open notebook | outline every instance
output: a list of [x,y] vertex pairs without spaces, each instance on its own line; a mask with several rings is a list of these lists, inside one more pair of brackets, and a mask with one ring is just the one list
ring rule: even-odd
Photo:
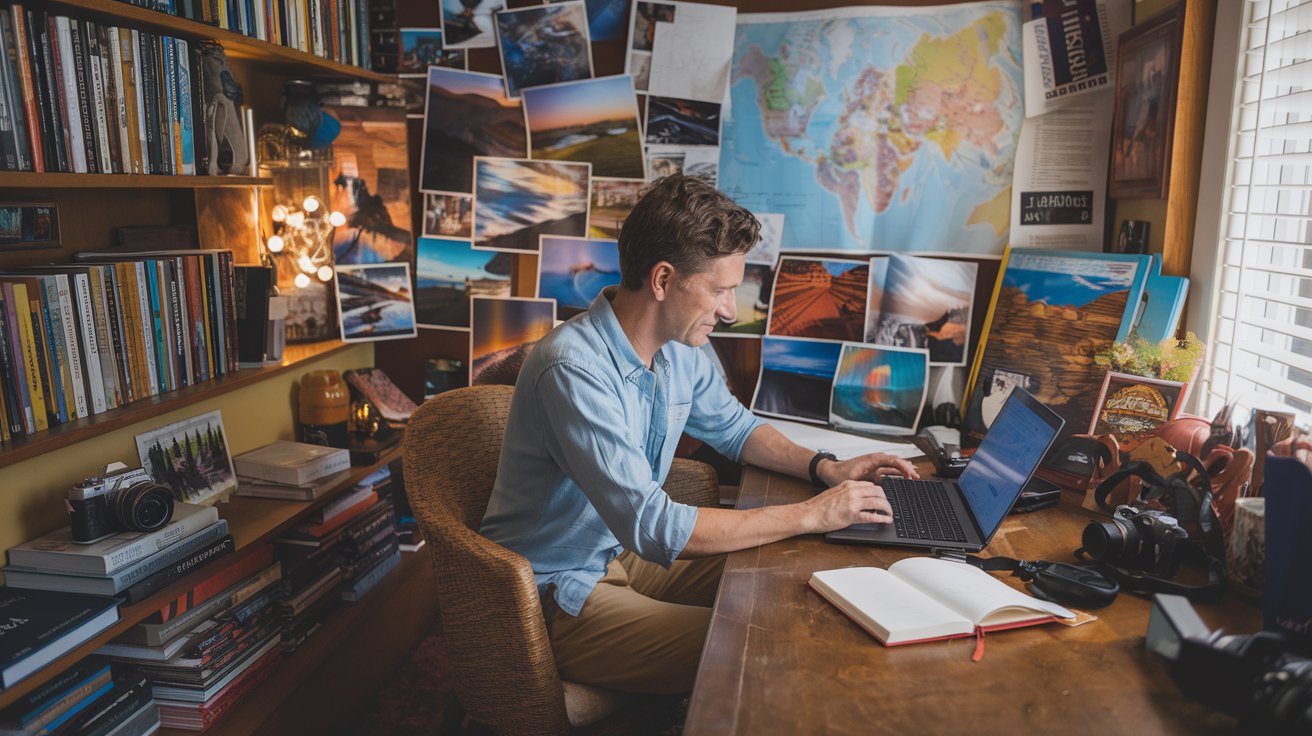
[[1040,624],[1059,619],[1071,619],[1076,615],[1062,606],[1021,593],[983,571],[963,563],[925,557],[915,557],[899,561],[888,568],[856,567],[814,572],[810,580],[810,586],[887,646],[976,635],[977,628],[985,632]]

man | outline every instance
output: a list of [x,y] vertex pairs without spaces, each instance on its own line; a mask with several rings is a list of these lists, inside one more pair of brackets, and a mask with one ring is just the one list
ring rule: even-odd
[[[805,533],[821,533],[861,522],[890,522],[890,506],[875,481],[887,473],[917,477],[910,463],[878,453],[842,462],[793,443],[735,401],[701,349],[718,321],[734,321],[734,290],[743,279],[745,254],[758,240],[759,225],[751,214],[699,179],[675,175],[659,180],[641,199],[623,225],[619,240],[621,285],[603,292],[586,312],[561,325],[534,347],[516,382],[497,478],[480,532],[524,556],[532,563],[558,668],[565,679],[634,692],[673,693],[691,690],[723,561],[723,554]],[[674,502],[662,489],[680,435],[685,431],[731,459],[804,478],[817,478],[831,488],[801,504],[747,510],[691,507]]]

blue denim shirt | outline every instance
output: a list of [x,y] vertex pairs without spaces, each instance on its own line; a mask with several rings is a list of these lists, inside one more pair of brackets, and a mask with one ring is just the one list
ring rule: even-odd
[[558,606],[576,616],[610,562],[624,549],[668,567],[679,555],[693,531],[698,509],[673,501],[662,489],[679,439],[684,431],[737,461],[749,434],[762,423],[730,394],[708,357],[695,348],[671,341],[656,353],[651,371],[640,361],[603,292],[586,311],[558,327],[534,346],[516,382],[495,485],[479,532],[530,560],[540,595],[545,597],[553,586]]

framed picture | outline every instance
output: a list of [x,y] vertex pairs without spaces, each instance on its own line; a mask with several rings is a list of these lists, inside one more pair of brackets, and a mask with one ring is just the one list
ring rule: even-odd
[[1130,452],[1156,433],[1163,424],[1177,416],[1187,396],[1185,383],[1143,377],[1109,371],[1104,378],[1088,433],[1095,435],[1109,433],[1117,438],[1122,452]]
[[172,489],[176,497],[184,503],[211,504],[224,499],[237,487],[236,477],[227,445],[220,410],[210,412],[139,434],[135,438],[140,461],[153,480]]
[[1120,36],[1116,79],[1110,193],[1113,198],[1163,198],[1167,196],[1178,70],[1178,28],[1176,8],[1172,8],[1151,18]]
[[53,203],[0,203],[0,250],[10,250],[59,247],[60,243],[60,236],[57,205]]

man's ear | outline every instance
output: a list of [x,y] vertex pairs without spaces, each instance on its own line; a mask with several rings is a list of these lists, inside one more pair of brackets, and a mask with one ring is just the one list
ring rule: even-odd
[[675,274],[674,267],[669,262],[661,261],[654,265],[650,273],[650,284],[654,298],[658,301],[664,301],[672,287]]

